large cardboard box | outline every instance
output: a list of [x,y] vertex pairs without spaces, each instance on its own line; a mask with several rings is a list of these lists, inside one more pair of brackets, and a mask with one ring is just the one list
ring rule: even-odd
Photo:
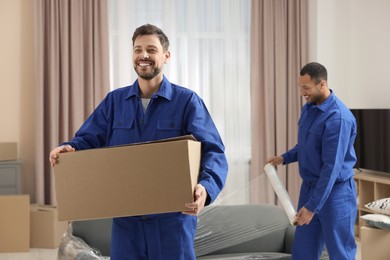
[[60,154],[59,162],[54,168],[55,183],[59,220],[80,220],[128,216],[181,211],[189,210],[183,205],[194,200],[193,194],[199,173],[201,153],[201,144],[191,136],[167,139],[156,142],[86,150]]
[[0,161],[4,161],[17,160],[17,143],[13,142],[0,142]]
[[29,195],[1,195],[0,198],[0,252],[25,252],[29,251],[29,240],[30,236],[29,231],[30,231],[29,208],[30,203],[29,199]]
[[32,204],[30,207],[30,248],[55,248],[59,247],[63,235],[66,231],[68,226],[68,221],[58,221],[58,213],[57,208],[53,206],[36,204]]
[[362,260],[388,260],[390,257],[390,230],[386,229],[370,228],[372,227],[362,226],[361,229],[361,252]]

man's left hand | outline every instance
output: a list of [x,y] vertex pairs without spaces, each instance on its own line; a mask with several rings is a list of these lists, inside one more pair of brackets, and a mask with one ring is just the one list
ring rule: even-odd
[[204,208],[207,197],[207,192],[205,188],[200,184],[198,184],[195,186],[194,193],[194,202],[189,203],[185,203],[185,207],[186,207],[190,210],[182,212],[183,214],[194,215],[194,216],[198,215],[203,208]]
[[300,226],[309,224],[314,216],[314,214],[313,212],[309,210],[304,207],[302,207],[298,212],[296,215],[296,221]]

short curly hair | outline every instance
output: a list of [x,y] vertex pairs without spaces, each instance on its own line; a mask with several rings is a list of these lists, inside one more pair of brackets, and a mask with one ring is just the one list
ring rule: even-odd
[[321,64],[317,62],[310,62],[303,67],[300,72],[300,75],[303,76],[307,74],[308,74],[313,81],[317,84],[321,82],[321,80],[323,80],[327,81],[327,75],[328,77],[327,70],[322,64]]

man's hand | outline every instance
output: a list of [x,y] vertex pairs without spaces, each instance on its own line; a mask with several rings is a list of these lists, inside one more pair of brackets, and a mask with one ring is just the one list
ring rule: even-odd
[[185,207],[189,208],[189,211],[186,211],[182,212],[183,214],[194,215],[194,216],[198,215],[203,208],[204,208],[207,197],[207,192],[205,188],[200,184],[198,184],[195,186],[194,193],[194,202],[189,203],[185,203]]
[[306,225],[310,223],[314,215],[314,213],[313,212],[309,210],[304,207],[302,207],[298,212],[296,215],[295,221],[296,221],[298,225],[303,226],[301,225]]
[[281,156],[275,156],[270,158],[265,162],[268,163],[269,163],[275,166],[282,164],[284,162],[284,158]]
[[54,148],[50,153],[49,160],[53,168],[58,162],[59,154],[61,153],[70,152],[74,152],[75,150],[72,146],[68,145],[65,145]]

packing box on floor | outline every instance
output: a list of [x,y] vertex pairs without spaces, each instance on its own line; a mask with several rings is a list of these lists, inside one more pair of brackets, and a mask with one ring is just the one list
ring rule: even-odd
[[30,230],[29,207],[30,204],[29,195],[1,195],[0,198],[0,252],[25,252],[29,251],[30,246],[30,242],[29,240],[30,236],[29,232]]
[[191,136],[167,139],[154,142],[86,150],[60,154],[59,160],[54,169],[55,183],[59,220],[80,220],[129,216],[182,211],[189,210],[183,205],[194,200],[193,192],[199,173],[201,150],[201,144]]
[[361,253],[362,259],[388,260],[390,256],[390,229],[383,229],[373,228],[365,226],[361,226]]
[[53,206],[36,204],[32,204],[30,207],[30,248],[55,248],[59,247],[63,235],[66,231],[68,226],[68,222],[64,221],[58,221],[58,213],[57,208]]
[[15,142],[0,142],[0,161],[4,161],[17,160],[17,143]]

